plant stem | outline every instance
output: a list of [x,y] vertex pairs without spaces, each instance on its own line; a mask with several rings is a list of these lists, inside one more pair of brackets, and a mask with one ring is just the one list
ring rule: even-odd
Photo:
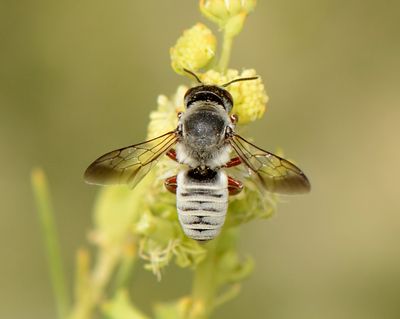
[[[135,215],[131,213],[140,210],[141,201],[145,198],[154,180],[150,172],[132,194],[128,189],[123,191],[124,196],[129,194],[129,201],[126,207],[130,211],[126,213],[125,208],[117,206],[121,214],[129,214],[120,226],[118,235],[108,233],[104,220],[101,221],[98,215],[96,234],[104,240],[96,242],[98,251],[96,260],[93,269],[89,272],[84,269],[86,266],[85,256],[78,265],[82,268],[81,276],[76,276],[81,282],[76,282],[78,293],[75,298],[74,305],[68,319],[87,319],[91,318],[95,312],[106,298],[106,288],[114,289],[119,288],[126,283],[132,271],[137,254],[136,242],[134,240],[127,242],[130,237],[131,229],[131,224]],[[116,201],[125,200],[118,189],[117,192],[105,193],[101,196],[110,195],[105,197],[97,204],[95,214],[100,214],[100,205],[105,205],[101,209],[108,209],[112,212],[112,205],[117,203]],[[116,281],[113,286],[111,281],[114,277]],[[117,273],[117,277],[113,276]]]
[[195,271],[193,282],[192,294],[192,298],[194,303],[199,303],[204,310],[197,319],[207,319],[213,311],[214,307],[214,302],[218,288],[217,283],[216,276],[217,272],[216,265],[218,237],[207,244],[208,251],[206,257],[197,267]]
[[87,319],[91,317],[93,311],[101,299],[105,288],[120,258],[120,253],[117,251],[113,251],[102,249],[99,253],[97,262],[88,283],[86,292],[80,296],[80,298],[76,300],[76,303],[68,319]]
[[219,71],[223,73],[226,72],[229,63],[230,57],[233,41],[233,36],[225,30],[224,31],[222,49],[222,50],[218,66]]
[[40,169],[34,169],[31,174],[31,181],[35,197],[42,233],[45,246],[48,263],[50,270],[51,281],[55,295],[58,318],[62,319],[66,318],[70,305],[63,266],[54,218],[54,213],[52,207],[48,186],[44,172]]
[[79,300],[85,296],[89,282],[90,276],[89,278],[90,268],[90,257],[89,252],[85,249],[80,248],[78,251],[76,258],[76,271],[75,284],[74,299]]
[[133,270],[135,263],[137,255],[136,254],[136,248],[131,248],[131,250],[127,253],[125,253],[123,258],[122,259],[116,274],[113,287],[113,292],[117,292],[122,288],[126,287],[129,281],[129,280],[132,276]]

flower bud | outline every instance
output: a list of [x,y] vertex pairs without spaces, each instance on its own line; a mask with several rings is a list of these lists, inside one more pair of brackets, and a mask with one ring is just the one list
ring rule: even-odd
[[[222,0],[200,0],[200,10],[205,17],[212,21],[216,23],[222,28],[228,29],[230,28],[229,23],[230,25],[232,19],[236,20],[236,28],[239,26],[238,21],[243,20],[240,26],[240,30],[244,20],[248,13],[249,13],[254,9],[256,2],[255,0],[228,0],[230,1]],[[236,17],[241,16],[241,19]]]
[[170,49],[171,64],[173,69],[179,74],[183,74],[183,69],[185,68],[192,71],[196,71],[206,66],[215,57],[216,43],[216,39],[212,32],[204,25],[199,23],[187,30],[183,34],[177,41],[174,47]]
[[247,15],[245,13],[241,13],[239,14],[234,16],[228,20],[225,26],[225,30],[227,35],[231,37],[233,37],[237,35],[241,32],[242,29]]

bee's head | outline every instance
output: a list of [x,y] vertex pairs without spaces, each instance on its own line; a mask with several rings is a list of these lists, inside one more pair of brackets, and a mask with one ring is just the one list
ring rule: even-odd
[[203,83],[197,75],[193,72],[186,69],[182,69],[187,73],[194,77],[198,81],[199,85],[192,88],[187,91],[184,98],[184,102],[187,110],[194,104],[209,104],[218,105],[222,107],[228,113],[232,110],[233,104],[233,100],[232,95],[224,88],[236,82],[243,81],[254,80],[258,78],[257,76],[253,77],[239,78],[232,80],[226,83],[221,86],[213,85],[207,85]]
[[214,85],[208,85],[202,84],[189,89],[186,93],[184,98],[184,102],[187,109],[188,109],[196,102],[200,103],[213,104],[220,105],[228,114],[232,110],[233,104],[233,99],[230,93],[225,89],[221,87]]

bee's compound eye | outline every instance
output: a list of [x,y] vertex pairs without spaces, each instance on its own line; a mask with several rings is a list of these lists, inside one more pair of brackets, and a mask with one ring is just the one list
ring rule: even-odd
[[178,112],[177,115],[178,119],[180,119],[182,117],[183,113],[184,112]]

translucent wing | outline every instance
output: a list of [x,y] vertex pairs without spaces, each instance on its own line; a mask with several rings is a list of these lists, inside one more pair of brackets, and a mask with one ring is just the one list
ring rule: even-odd
[[155,165],[160,157],[168,151],[177,141],[177,135],[175,131],[171,131],[158,137],[142,143],[115,150],[102,156],[93,162],[85,171],[84,178],[87,183],[100,185],[127,184],[134,188],[142,179]]
[[230,142],[232,147],[242,161],[250,170],[250,175],[254,174],[258,179],[261,184],[267,191],[284,194],[299,194],[309,192],[311,187],[310,183],[305,175],[297,166],[282,158],[259,148],[253,144],[236,134],[231,137]]

